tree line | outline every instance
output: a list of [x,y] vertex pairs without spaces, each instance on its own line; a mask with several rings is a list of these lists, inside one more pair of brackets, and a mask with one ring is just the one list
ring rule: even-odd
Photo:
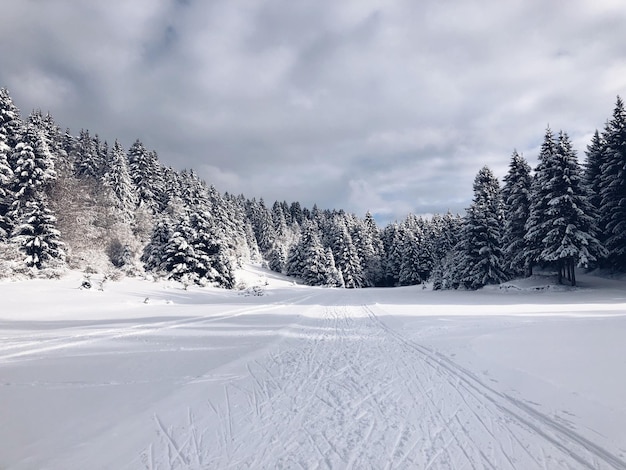
[[295,277],[310,285],[355,288],[377,286],[416,285],[431,281],[434,289],[476,288],[531,274],[536,267],[555,269],[561,278],[575,285],[575,267],[603,267],[626,271],[626,114],[620,97],[603,131],[596,132],[587,150],[586,165],[580,165],[567,133],[547,129],[534,172],[523,157],[514,151],[502,187],[489,168],[483,167],[474,179],[474,198],[463,216],[448,213],[425,218],[411,214],[380,229],[369,212],[362,218],[344,211],[302,207],[298,202],[275,202],[270,207],[262,200],[219,192],[190,170],[178,170],[162,165],[156,152],[137,140],[126,151],[117,140],[112,145],[83,129],[76,137],[56,124],[52,116],[35,110],[24,120],[6,89],[0,89],[0,277],[59,275],[67,268],[118,275],[149,275],[198,284],[235,288],[235,269],[248,261],[265,262],[271,270]]

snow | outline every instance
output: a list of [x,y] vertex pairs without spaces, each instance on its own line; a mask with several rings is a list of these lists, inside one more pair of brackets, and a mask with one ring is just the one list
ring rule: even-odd
[[473,292],[428,290],[418,287],[349,290],[307,287],[253,265],[237,275],[242,290],[232,291],[134,279],[105,283],[103,292],[98,289],[100,279],[94,274],[91,289],[80,289],[82,278],[77,272],[59,280],[0,281],[0,469],[149,468],[426,468],[435,469],[490,468],[506,469],[561,468],[626,469],[626,282],[581,275],[576,289],[557,286],[554,278],[539,276]]

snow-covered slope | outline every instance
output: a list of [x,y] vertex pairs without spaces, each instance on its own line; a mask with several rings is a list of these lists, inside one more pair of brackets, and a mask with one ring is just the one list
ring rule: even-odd
[[582,276],[579,289],[554,288],[550,280],[535,278],[475,292],[434,292],[417,287],[390,289],[344,290],[305,287],[255,266],[240,273],[242,292],[182,287],[175,283],[132,280],[106,283],[100,292],[96,275],[93,289],[80,290],[81,277],[77,273],[56,281],[0,282],[0,468],[149,468],[519,468],[626,468],[626,283]]

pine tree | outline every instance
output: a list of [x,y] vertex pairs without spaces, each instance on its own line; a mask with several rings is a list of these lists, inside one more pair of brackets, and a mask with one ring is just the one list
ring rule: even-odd
[[325,265],[326,281],[325,285],[329,287],[345,287],[342,274],[337,268],[335,263],[333,254],[331,249],[329,247],[325,249]]
[[27,201],[20,218],[17,223],[12,235],[12,243],[16,244],[25,255],[25,264],[29,267],[33,267],[39,269],[65,263],[65,257],[64,245],[60,239],[60,233],[56,228],[56,218],[52,212],[47,206],[45,198],[42,194],[38,194],[35,198]]
[[271,270],[278,273],[283,273],[285,269],[287,258],[286,254],[282,245],[276,245],[269,251],[268,258],[268,265]]
[[423,281],[417,270],[419,262],[419,246],[416,236],[406,227],[400,230],[403,233],[402,238],[402,243],[400,248],[402,253],[402,257],[398,281],[400,286],[418,285]]
[[191,225],[193,232],[192,246],[195,254],[195,264],[194,271],[198,278],[201,282],[227,288],[233,288],[235,283],[234,268],[232,263],[229,257],[224,236],[213,223],[213,218],[211,214],[198,208],[191,216]]
[[363,271],[363,278],[364,286],[369,287],[382,284],[384,276],[383,263],[384,253],[384,249],[379,229],[369,210],[362,222],[355,219],[353,232],[351,235],[355,243]]
[[8,139],[0,126],[0,242],[7,239],[11,229],[11,223],[8,213],[13,201],[13,194],[11,186],[14,175],[7,158],[11,150],[8,144]]
[[[128,152],[129,172],[136,189],[138,205],[143,205],[156,213],[163,209],[163,198],[164,186],[162,178],[163,172],[156,153],[148,151],[140,141],[136,140],[130,148]],[[195,175],[191,171],[190,178],[195,183]]]
[[304,218],[303,212],[301,206],[299,202],[293,202],[290,207],[289,210],[291,217],[291,218],[294,223],[299,223],[297,224],[302,225]]
[[265,204],[262,198],[258,203],[255,201],[249,201],[248,208],[248,218],[251,220],[256,239],[258,246],[262,253],[267,254],[274,244],[276,240],[276,233],[273,224],[272,215],[265,205]]
[[362,268],[356,247],[354,245],[348,229],[345,215],[338,215],[333,218],[333,227],[331,237],[331,248],[334,256],[337,269],[341,272],[343,279],[346,288],[359,288],[363,287],[363,279]]
[[111,189],[114,196],[113,201],[115,206],[120,213],[125,223],[132,224],[134,220],[134,212],[137,205],[137,195],[131,178],[130,177],[126,155],[124,150],[117,140],[116,140],[112,149],[109,153],[106,164],[106,172],[103,178],[105,186]]
[[173,230],[169,221],[167,218],[162,218],[155,226],[149,243],[144,248],[141,260],[144,264],[145,271],[160,272],[163,268],[163,264],[166,258],[166,247],[173,234]]
[[100,160],[99,150],[95,141],[90,135],[88,130],[81,130],[78,139],[75,151],[75,159],[74,168],[77,176],[84,179],[99,180],[104,171],[104,161]]
[[288,250],[287,259],[285,265],[285,273],[289,276],[297,277],[301,277],[302,273],[304,272],[305,266],[304,254],[302,248],[302,244],[300,243],[300,239],[299,239],[290,246]]
[[41,200],[40,196],[44,193],[47,188],[56,178],[52,156],[34,126],[28,125],[23,136],[23,142],[17,143],[12,159],[14,163],[14,174],[12,185],[13,201],[9,213],[10,220],[17,222],[21,217],[27,202],[37,200]]
[[572,285],[576,284],[574,267],[588,267],[596,262],[598,258],[604,255],[605,251],[596,237],[596,227],[594,218],[592,217],[593,207],[589,201],[587,189],[583,182],[581,169],[578,163],[575,152],[566,133],[560,131],[556,148],[556,152],[551,171],[551,179],[546,183],[549,196],[548,207],[545,217],[545,224],[546,235],[542,241],[543,248],[538,259],[542,261],[556,266],[559,272],[559,281],[564,274]]
[[528,274],[532,274],[533,266],[541,262],[541,254],[544,248],[544,241],[550,229],[547,219],[549,204],[553,197],[550,182],[554,180],[556,164],[555,160],[557,153],[556,144],[552,130],[548,127],[545,134],[538,159],[539,159],[531,185],[531,192],[529,214],[525,227],[526,233],[524,237],[526,248],[525,262],[528,267]]
[[328,274],[326,271],[326,265],[325,252],[317,233],[317,227],[308,221],[303,228],[300,243],[300,249],[302,253],[302,271],[300,276],[306,284],[314,286],[326,285],[328,282]]
[[604,139],[596,129],[592,138],[591,143],[587,146],[586,155],[586,162],[584,168],[584,181],[589,191],[590,197],[590,201],[593,207],[599,212],[601,203],[600,189],[603,160],[603,156],[606,152]]
[[9,156],[21,140],[22,129],[23,125],[20,115],[20,111],[14,104],[6,88],[0,88],[0,136],[3,136],[4,142],[9,148]]
[[530,207],[530,196],[532,180],[530,167],[524,158],[514,151],[511,160],[508,173],[504,178],[504,185],[502,191],[505,215],[504,236],[503,243],[506,260],[506,267],[512,276],[529,275],[529,268],[526,256],[525,226],[529,217]]
[[474,181],[474,196],[473,201],[467,212],[461,236],[460,256],[458,268],[460,275],[460,282],[465,288],[474,290],[489,284],[498,284],[506,280],[507,276],[504,266],[504,256],[502,247],[503,219],[503,207],[500,188],[498,181],[488,167],[483,167],[477,175]]
[[401,231],[397,223],[393,223],[386,226],[383,232],[383,243],[385,251],[384,266],[384,284],[389,287],[398,285],[399,281],[400,273],[402,262],[402,250],[403,240]]
[[600,197],[600,226],[605,233],[605,245],[609,252],[608,256],[613,267],[621,271],[626,271],[626,111],[622,100],[618,96],[612,119],[608,122],[604,137],[605,143],[601,166],[601,174],[599,187]]
[[277,239],[282,239],[283,241],[287,234],[287,220],[283,211],[282,205],[277,201],[275,201],[272,207],[272,211],[271,216],[275,234]]
[[189,220],[185,216],[177,225],[172,234],[164,250],[164,258],[162,266],[168,274],[168,278],[185,282],[197,282],[196,270],[197,264],[196,255],[191,243],[193,235]]

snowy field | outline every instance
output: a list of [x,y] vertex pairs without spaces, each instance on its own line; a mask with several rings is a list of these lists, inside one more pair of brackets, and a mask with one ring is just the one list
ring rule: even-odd
[[434,292],[417,287],[390,289],[344,290],[302,287],[252,266],[241,274],[250,286],[260,284],[266,295],[256,296],[215,289],[183,288],[175,283],[126,280],[108,285],[79,290],[81,276],[75,273],[59,281],[0,282],[0,469],[150,469],[223,468],[486,469],[626,469],[626,283],[581,275],[579,289],[556,288],[547,277],[474,292]]

